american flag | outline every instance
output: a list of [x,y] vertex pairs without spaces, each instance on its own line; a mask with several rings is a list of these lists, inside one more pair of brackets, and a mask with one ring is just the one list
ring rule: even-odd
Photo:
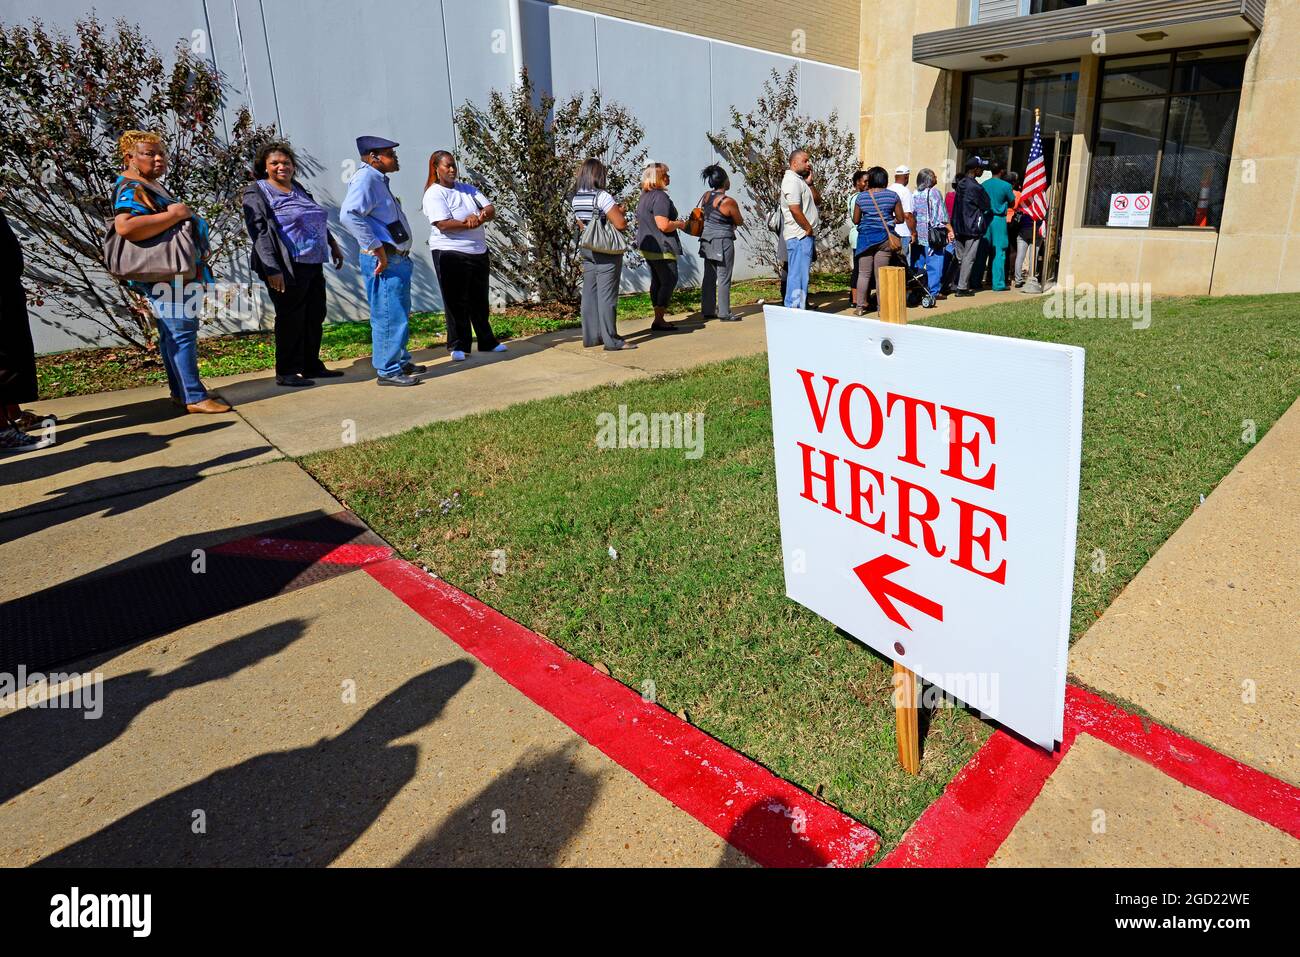
[[1041,133],[1041,122],[1036,119],[1034,135],[1022,187],[1021,207],[1027,211],[1032,218],[1041,222],[1047,218],[1048,206],[1046,191],[1047,182]]

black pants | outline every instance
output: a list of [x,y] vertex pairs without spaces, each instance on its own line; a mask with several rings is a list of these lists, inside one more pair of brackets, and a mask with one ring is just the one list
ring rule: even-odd
[[473,337],[477,337],[479,352],[490,351],[500,344],[490,325],[488,300],[490,271],[490,253],[473,254],[455,251],[433,249],[432,254],[434,267],[442,293],[447,324],[448,346],[450,351],[470,352]]
[[323,265],[310,263],[294,263],[294,279],[285,278],[285,292],[279,293],[267,287],[275,312],[276,376],[302,375],[309,377],[325,368],[319,357],[323,324],[326,314],[326,289]]
[[672,295],[678,281],[678,267],[676,259],[647,259],[651,272],[650,295],[653,307],[667,309],[670,304]]

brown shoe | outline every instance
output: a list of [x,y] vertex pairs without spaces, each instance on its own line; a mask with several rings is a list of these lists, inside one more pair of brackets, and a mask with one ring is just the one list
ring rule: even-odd
[[212,398],[208,398],[200,402],[187,404],[186,408],[189,413],[206,414],[217,414],[226,413],[231,411],[231,406],[219,400]]

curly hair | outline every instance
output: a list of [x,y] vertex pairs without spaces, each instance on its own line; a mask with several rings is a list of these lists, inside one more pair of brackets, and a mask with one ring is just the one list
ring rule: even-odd
[[142,143],[156,143],[162,146],[163,138],[157,133],[149,131],[135,130],[127,130],[118,138],[118,148],[124,169],[135,150],[136,146]]
[[298,164],[297,157],[288,141],[271,141],[262,145],[257,151],[253,166],[254,178],[260,180],[268,178],[266,164],[271,154],[277,152],[285,154],[296,168]]

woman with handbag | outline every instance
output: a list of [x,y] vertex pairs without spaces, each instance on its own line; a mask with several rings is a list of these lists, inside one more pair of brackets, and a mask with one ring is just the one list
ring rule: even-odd
[[889,175],[884,168],[877,166],[867,170],[866,190],[859,195],[852,214],[854,223],[858,228],[858,240],[854,257],[860,260],[858,267],[856,316],[862,316],[868,309],[870,291],[875,282],[877,270],[892,263],[902,248],[902,243],[893,226],[906,221],[898,193],[889,188]]
[[479,352],[505,353],[508,347],[498,341],[491,327],[489,309],[490,261],[483,224],[495,218],[495,208],[483,193],[473,186],[457,180],[458,170],[454,155],[441,149],[431,154],[423,210],[432,227],[429,243],[435,270],[442,293],[448,333],[448,347],[453,361],[466,361],[476,335]]
[[129,281],[128,286],[150,299],[158,322],[159,350],[165,367],[172,401],[195,414],[216,414],[230,412],[231,405],[209,394],[198,373],[198,313],[205,286],[213,280],[204,258],[207,252],[208,224],[157,182],[165,174],[168,161],[164,143],[157,133],[133,130],[121,135],[118,147],[125,167],[113,186],[113,229],[127,243],[141,245],[175,231],[191,230],[196,254],[191,274],[179,273],[166,284]]
[[731,281],[734,268],[736,227],[743,225],[743,217],[738,202],[727,194],[731,184],[725,171],[718,165],[714,164],[705,168],[701,175],[710,189],[701,198],[698,208],[703,211],[700,237],[700,255],[704,262],[703,278],[701,290],[701,311],[704,318],[717,318],[721,321],[730,322],[740,321],[742,317],[732,314],[730,306]]
[[937,178],[933,170],[925,168],[917,174],[917,189],[913,197],[914,214],[917,228],[916,243],[914,247],[914,267],[926,271],[928,290],[921,303],[924,308],[934,308],[937,301],[945,297],[942,289],[946,266],[946,251],[949,241],[949,228],[944,196],[937,186]]
[[628,244],[621,233],[627,226],[625,209],[606,191],[608,174],[605,165],[598,159],[588,158],[579,169],[571,202],[571,209],[581,231],[579,242],[582,267],[581,318],[584,348],[600,345],[607,351],[629,350],[638,348],[618,336],[616,324],[623,256]]
[[668,165],[661,163],[653,162],[646,165],[642,173],[641,186],[642,193],[636,211],[636,245],[651,270],[650,295],[655,316],[650,330],[665,332],[677,331],[677,326],[666,321],[665,316],[679,278],[677,260],[683,253],[678,231],[687,229],[688,223],[681,219],[666,190],[670,182]]
[[261,146],[254,161],[254,182],[246,186],[241,198],[246,228],[252,242],[251,267],[264,281],[275,309],[276,385],[291,387],[311,386],[316,378],[342,377],[343,371],[326,369],[320,358],[323,324],[327,313],[324,263],[329,259],[337,271],[343,267],[343,254],[328,228],[328,213],[296,179],[296,157],[288,142],[274,141]]

